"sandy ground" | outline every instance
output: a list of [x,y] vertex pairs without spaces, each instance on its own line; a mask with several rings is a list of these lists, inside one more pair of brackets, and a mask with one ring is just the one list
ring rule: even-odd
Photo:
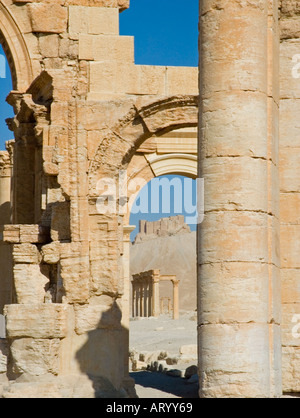
[[[181,314],[179,320],[174,320],[167,315],[163,315],[158,318],[141,318],[130,321],[130,349],[134,349],[139,352],[160,350],[168,352],[170,356],[178,356],[180,347],[184,345],[197,345],[197,321],[195,312],[188,312],[190,313]],[[143,371],[139,372],[130,372],[136,383],[136,389],[137,395],[141,398],[198,398],[198,383],[188,383],[187,380],[179,377],[172,377],[162,373],[154,372]],[[169,367],[184,370],[191,364],[197,364],[193,361],[189,363],[180,363]]]
[[188,312],[190,313],[181,314],[179,320],[173,320],[169,315],[162,315],[157,318],[137,318],[130,321],[130,349],[134,348],[139,351],[151,351],[162,350],[174,355],[179,354],[180,347],[184,345],[197,345],[197,323],[196,312]]

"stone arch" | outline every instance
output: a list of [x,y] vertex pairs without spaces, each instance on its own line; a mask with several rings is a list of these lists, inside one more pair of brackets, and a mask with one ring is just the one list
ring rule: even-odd
[[11,72],[12,77],[13,89],[20,92],[25,92],[33,80],[33,72],[29,52],[22,33],[15,19],[3,2],[0,2],[0,41],[7,57]]
[[197,175],[197,156],[185,154],[174,154],[164,154],[161,156],[156,156],[150,161],[151,167],[155,174],[155,177],[160,176],[171,174],[183,175],[189,177],[196,179]]
[[[145,185],[155,177],[169,175],[180,175],[194,179],[197,179],[197,173],[198,159],[196,155],[182,154],[164,154],[164,155],[152,157],[150,161],[145,160],[145,164],[137,169],[136,171],[130,172],[127,178],[127,186],[130,182],[134,182],[136,178],[140,179]],[[128,209],[124,216],[124,223],[129,224],[130,215],[133,204],[140,190],[132,193],[130,188],[127,187],[127,194],[129,199],[128,204]],[[130,165],[135,162],[132,159]],[[137,184],[142,186],[144,184]]]
[[122,118],[118,122],[115,126],[105,132],[100,140],[100,144],[90,165],[89,172],[89,186],[90,198],[97,197],[97,181],[102,177],[117,178],[119,170],[126,170],[133,156],[142,143],[152,136],[164,133],[182,127],[197,126],[198,120],[198,96],[190,95],[188,96],[177,96],[169,97],[151,102],[141,106],[133,105],[129,112]]
[[[120,170],[126,170],[139,147],[149,138],[155,135],[162,135],[173,130],[185,127],[193,127],[198,126],[198,95],[182,95],[178,96],[167,97],[146,102],[147,98],[142,98],[138,103],[134,104],[128,112],[113,126],[105,131],[98,140],[99,145],[90,164],[88,176],[89,186],[89,206],[90,216],[93,220],[93,227],[97,232],[100,226],[106,230],[106,239],[118,240],[120,250],[110,255],[109,262],[110,269],[116,271],[115,277],[119,276],[120,282],[124,284],[123,295],[121,299],[122,307],[122,325],[129,331],[130,303],[130,274],[129,255],[130,233],[133,229],[128,223],[128,207],[123,213],[122,221],[117,214],[99,214],[96,208],[96,202],[98,197],[97,186],[98,180],[107,179],[113,180],[114,184],[118,185]],[[127,353],[124,362],[125,370],[128,370],[128,358]],[[93,264],[97,265],[97,253],[91,265],[94,270]],[[129,346],[128,340],[124,339],[124,346]]]

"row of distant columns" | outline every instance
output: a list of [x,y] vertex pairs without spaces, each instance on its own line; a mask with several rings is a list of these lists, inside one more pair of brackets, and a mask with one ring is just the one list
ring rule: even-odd
[[173,318],[178,320],[179,314],[179,279],[178,281],[174,275],[171,279],[169,276],[160,276],[160,270],[153,270],[148,272],[144,272],[133,276],[132,287],[132,316],[135,317],[157,317],[161,314],[160,305],[160,295],[159,286],[161,281],[171,280],[173,284]]
[[272,397],[281,395],[280,287],[278,252],[278,221],[276,203],[278,199],[278,168],[275,162],[278,151],[278,59],[279,53],[278,0],[243,1],[237,0],[201,0],[200,5],[200,72],[199,133],[199,177],[204,178],[205,190],[205,219],[198,229],[198,263],[199,267],[198,294],[198,326],[200,397]]

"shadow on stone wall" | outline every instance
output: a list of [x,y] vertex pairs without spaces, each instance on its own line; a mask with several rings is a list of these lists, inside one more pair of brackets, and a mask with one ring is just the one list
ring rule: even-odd
[[3,225],[8,224],[10,223],[11,207],[10,202],[6,202],[0,205],[0,224]]
[[95,398],[124,398],[132,397],[132,394],[128,393],[123,386],[124,380],[126,381],[126,372],[129,379],[127,371],[125,369],[125,355],[128,355],[128,349],[126,341],[128,341],[129,330],[125,328],[121,325],[121,320],[122,314],[120,309],[115,300],[110,309],[103,313],[96,329],[87,332],[87,342],[76,352],[76,358],[79,364],[81,372],[85,374],[92,383]]

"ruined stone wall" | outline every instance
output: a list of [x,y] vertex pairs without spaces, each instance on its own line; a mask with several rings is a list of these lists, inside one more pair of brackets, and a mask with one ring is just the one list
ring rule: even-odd
[[186,223],[185,225],[184,215],[180,215],[167,218],[163,218],[157,221],[149,221],[141,220],[139,224],[139,232],[135,239],[135,243],[142,242],[159,237],[169,236],[174,235],[181,233],[190,233],[190,228]]

